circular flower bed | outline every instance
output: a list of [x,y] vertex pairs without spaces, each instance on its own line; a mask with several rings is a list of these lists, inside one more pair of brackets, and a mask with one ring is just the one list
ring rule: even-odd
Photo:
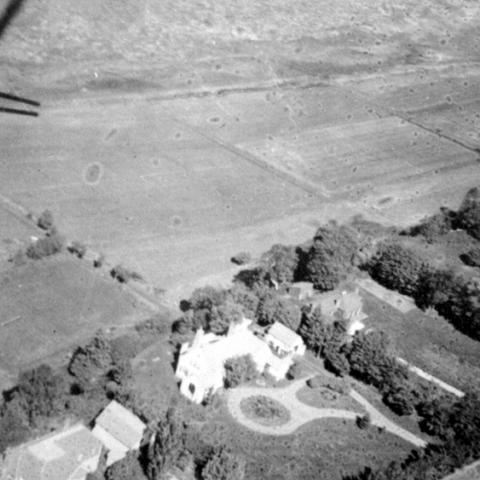
[[274,426],[281,425],[288,422],[290,418],[290,414],[287,408],[285,407],[279,402],[269,397],[261,395],[252,396],[242,400],[240,404],[240,408],[246,417],[262,425],[269,426]]

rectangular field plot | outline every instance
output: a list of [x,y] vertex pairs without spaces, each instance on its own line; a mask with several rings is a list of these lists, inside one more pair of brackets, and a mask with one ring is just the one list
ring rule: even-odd
[[13,371],[76,345],[92,335],[98,329],[118,325],[128,325],[142,318],[147,312],[138,307],[132,297],[111,280],[102,278],[98,272],[89,270],[70,257],[60,257],[50,260],[44,260],[13,268],[2,273],[0,289],[0,366]]
[[472,102],[460,104],[446,102],[436,106],[410,112],[409,115],[416,123],[426,127],[450,138],[456,139],[463,144],[475,149],[480,147],[480,98]]
[[338,194],[347,195],[351,198],[356,198],[381,186],[417,181],[423,177],[428,177],[432,182],[441,181],[442,171],[447,170],[450,176],[452,170],[461,169],[474,162],[474,154],[456,145],[396,117],[389,117],[381,119],[364,121],[356,123],[309,129],[295,136],[291,135],[271,140],[241,144],[240,147],[291,174],[322,188],[331,195]]
[[259,92],[236,93],[225,96],[183,100],[176,100],[166,103],[168,110],[177,118],[196,129],[225,142],[235,144],[247,141],[258,141],[272,137],[298,134],[304,130],[316,126],[343,124],[379,118],[382,114],[360,97],[344,89],[333,87],[319,87],[319,88],[288,90],[273,89],[269,91]]

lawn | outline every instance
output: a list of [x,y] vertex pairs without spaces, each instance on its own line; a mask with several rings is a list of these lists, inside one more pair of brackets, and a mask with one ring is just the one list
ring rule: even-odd
[[480,344],[457,330],[443,318],[435,314],[429,315],[416,308],[404,314],[370,294],[362,290],[362,295],[364,299],[364,310],[369,316],[365,321],[366,326],[385,331],[389,336],[398,354],[409,362],[421,368],[458,388],[463,389],[480,386]]
[[99,272],[89,267],[83,262],[65,253],[53,258],[30,262],[21,266],[11,266],[0,273],[0,366],[13,372],[46,359],[62,361],[70,348],[79,344],[94,333],[97,329],[113,327],[118,328],[131,325],[150,314],[126,291],[109,277],[102,276]]
[[344,474],[352,474],[366,466],[379,467],[384,466],[393,460],[404,458],[411,449],[410,445],[386,432],[380,432],[374,427],[361,431],[353,422],[334,419],[322,419],[301,427],[295,434],[277,437],[258,434],[243,427],[232,419],[224,404],[220,403],[214,408],[208,408],[206,418],[202,421],[198,421],[191,428],[195,434],[192,440],[192,446],[200,451],[208,444],[226,445],[247,459],[246,478],[253,480],[293,480],[301,478],[307,480],[311,479],[340,480]]

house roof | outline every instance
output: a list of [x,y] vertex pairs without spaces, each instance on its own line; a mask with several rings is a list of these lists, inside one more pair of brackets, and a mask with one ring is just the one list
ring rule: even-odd
[[301,339],[296,333],[289,328],[279,322],[275,322],[268,331],[269,335],[285,345],[285,347],[295,347]]
[[146,426],[136,415],[116,401],[112,400],[97,418],[95,423],[100,426],[121,443],[130,449],[135,447],[138,442],[142,437]]
[[12,449],[6,454],[4,476],[1,478],[20,480],[72,480],[78,477],[77,473],[82,467],[82,463],[94,457],[98,458],[101,451],[102,445],[85,426],[78,424],[66,430],[54,433]]

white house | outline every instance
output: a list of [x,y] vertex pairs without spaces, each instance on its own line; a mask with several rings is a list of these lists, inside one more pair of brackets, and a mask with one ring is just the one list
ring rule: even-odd
[[301,337],[283,324],[279,322],[275,322],[268,330],[265,336],[265,340],[270,347],[280,356],[291,355],[304,355],[306,347]]
[[64,430],[56,432],[26,443],[7,451],[1,469],[0,480],[85,480],[87,475],[97,469],[102,449],[102,443],[81,423]]
[[92,433],[103,445],[107,451],[107,458],[106,465],[108,466],[125,457],[128,451],[133,450],[138,450],[145,430],[146,426],[139,418],[130,411],[114,400],[112,400],[96,419]]
[[[224,367],[225,361],[231,358],[250,354],[259,372],[266,371],[277,379],[284,378],[293,361],[293,356],[304,354],[305,348],[291,342],[283,332],[286,344],[281,343],[275,334],[270,339],[271,348],[267,339],[255,334],[249,327],[252,322],[245,318],[241,322],[231,324],[227,334],[220,336],[210,333],[205,334],[201,328],[196,333],[192,344],[185,343],[181,346],[175,375],[180,379],[180,392],[194,402],[201,403],[205,397],[223,387],[225,371]],[[293,344],[293,350],[289,347]]]

